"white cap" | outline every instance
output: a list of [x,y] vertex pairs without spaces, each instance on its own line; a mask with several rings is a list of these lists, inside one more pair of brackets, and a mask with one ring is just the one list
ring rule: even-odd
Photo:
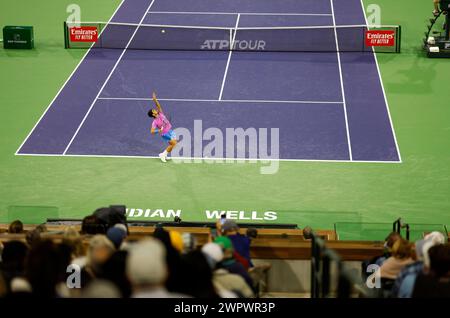
[[435,244],[445,244],[446,241],[444,236],[441,232],[435,231],[432,232],[428,234],[423,238],[426,240],[430,240]]
[[11,288],[11,291],[15,293],[16,292],[31,292],[32,290],[32,288],[30,284],[26,279],[18,277],[14,277],[16,278],[13,278],[10,284]]
[[204,245],[201,250],[203,254],[207,256],[217,263],[223,260],[224,254],[223,256],[223,251],[220,245],[219,245],[215,243],[208,243]]
[[432,247],[436,245],[443,244],[445,243],[445,238],[443,234],[437,231],[435,231],[428,234],[424,237],[424,241],[425,241],[422,246],[422,253],[424,265],[429,268],[430,266],[430,259],[428,253],[429,249]]
[[138,242],[130,246],[129,253],[126,263],[126,272],[131,282],[135,285],[143,285],[145,284],[158,285],[162,284],[166,280],[168,273],[167,265],[165,260],[166,254],[165,248],[160,241],[150,238]]

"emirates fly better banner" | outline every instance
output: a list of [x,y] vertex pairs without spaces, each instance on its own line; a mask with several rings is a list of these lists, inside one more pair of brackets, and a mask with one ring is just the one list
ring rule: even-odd
[[90,27],[84,26],[86,27],[73,27],[69,28],[70,32],[70,41],[73,42],[96,42],[98,38],[98,31],[97,27],[93,26],[88,26]]
[[391,30],[382,30],[384,31],[378,30],[379,31],[375,30],[371,31],[366,31],[366,46],[394,46],[395,44],[395,31]]

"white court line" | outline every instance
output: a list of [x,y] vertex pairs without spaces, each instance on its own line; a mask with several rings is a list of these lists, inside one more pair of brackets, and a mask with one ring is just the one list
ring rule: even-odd
[[240,18],[240,14],[238,14],[234,30],[234,34],[231,42],[230,49],[226,66],[225,70],[221,87],[219,97],[218,99],[221,100],[222,98],[224,87],[226,80],[227,75],[229,66],[231,59],[232,54],[234,46],[235,38],[237,33],[236,29],[237,30]]
[[[224,30],[236,30],[232,27],[204,26],[186,25],[158,24],[145,24],[118,22],[109,22],[93,21],[89,22],[85,21],[74,21],[69,24],[94,24],[115,25],[119,26],[150,27],[164,28],[185,29],[201,29]],[[375,28],[380,27],[375,25],[361,24],[356,24],[354,25],[318,25],[296,26],[279,26],[249,27],[241,27],[237,30],[297,30],[320,29],[334,29],[361,28]],[[387,28],[397,28],[399,25],[382,25],[382,27]]]
[[348,148],[350,160],[351,161],[353,160],[352,153],[351,142],[349,128],[347,114],[346,102],[344,86],[342,71],[340,56],[338,38],[334,13],[334,7],[333,0],[330,0],[331,7],[333,18],[334,31],[335,35],[336,43],[337,55],[339,72],[341,88],[342,95],[345,120],[347,138],[348,142]]
[[[274,161],[285,162],[308,162],[331,163],[360,163],[393,164],[398,164],[402,162],[398,161],[384,161],[352,160],[348,160],[306,159],[273,159],[251,158],[214,158],[192,157],[176,157],[176,159],[183,160],[226,161],[230,162],[237,161],[253,161],[270,162]],[[70,154],[65,155],[57,154],[29,154],[21,153],[17,156],[24,156],[47,157],[73,157],[96,158],[112,158],[135,159],[156,159],[161,160],[156,156],[142,156],[120,155],[92,155]]]
[[[379,65],[377,58],[377,56],[374,50],[374,47],[372,47],[372,50],[375,61],[382,90],[389,119],[394,140],[395,141],[396,149],[398,156],[400,162],[402,162],[401,154],[397,140],[395,131],[393,123],[391,116],[388,102],[387,97],[383,83],[380,70]],[[364,15],[365,21],[367,26],[369,26],[367,19],[365,10],[363,2],[363,0],[360,0],[361,5]]]
[[[359,24],[351,25],[337,25],[333,24],[335,25],[319,25],[297,26],[285,26],[269,27],[271,26],[263,27],[240,27],[239,30],[298,30],[319,29],[350,29],[359,28],[364,29],[373,27],[377,27],[376,26],[370,25],[363,25]],[[398,27],[398,25],[394,26],[395,25],[382,25],[382,27],[389,28],[394,28]]]
[[76,21],[69,23],[72,24],[99,24],[121,26],[145,27],[171,28],[182,29],[206,29],[227,30],[231,30],[234,28],[227,27],[205,26],[180,25],[160,24],[150,24],[138,23],[116,22],[102,22],[96,21],[98,22],[89,21],[91,22],[81,21]]
[[[89,109],[85,115],[82,121],[78,127],[75,133],[72,137],[69,143],[65,149],[62,155],[66,155],[67,150],[69,149],[73,141],[76,137],[79,131],[83,125],[85,121],[89,115],[93,107],[110,78],[114,72],[114,71],[120,62],[128,47],[132,41],[138,30],[140,25],[143,21],[146,15],[147,14],[144,14],[140,21],[139,25],[136,28],[130,39],[115,64],[108,76],[103,84],[94,100],[91,104]],[[149,11],[155,0],[152,0],[146,12]]]
[[[54,102],[60,94],[65,87],[66,85],[75,73],[86,57],[89,53],[92,47],[95,43],[92,43],[91,45],[82,58],[75,68],[66,80],[57,93],[53,99],[49,104],[44,112],[36,123],[32,129],[18,148],[15,154],[19,153],[18,152],[23,146],[34,131],[40,122],[46,114]],[[124,2],[126,0],[122,0],[118,7],[115,10],[111,16],[108,22],[109,23],[117,12]],[[103,32],[104,28],[102,31]]]
[[195,15],[239,15],[237,14],[244,15],[250,15],[271,16],[332,16],[332,14],[320,13],[253,13],[231,12],[201,12],[181,11],[150,11],[147,13],[154,14],[172,14]]
[[[304,104],[343,104],[343,101],[310,101],[300,100],[296,101],[294,100],[223,100],[225,99],[220,100],[206,99],[172,99],[158,98],[158,100],[163,101],[186,102],[215,102],[246,103],[281,103]],[[135,98],[129,97],[131,98],[125,97],[124,98],[118,97],[99,97],[98,100],[125,100],[148,101],[152,101],[152,98]]]

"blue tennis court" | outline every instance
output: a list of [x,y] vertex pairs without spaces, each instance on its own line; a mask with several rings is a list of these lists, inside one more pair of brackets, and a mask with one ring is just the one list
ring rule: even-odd
[[[151,137],[149,131],[151,121],[146,114],[151,105],[151,93],[156,91],[166,113],[171,114],[174,126],[194,131],[194,122],[201,119],[203,129],[214,127],[224,131],[228,128],[279,128],[279,156],[280,160],[301,160],[397,162],[401,160],[374,51],[356,52],[339,52],[339,48],[351,45],[352,41],[346,33],[333,31],[326,45],[333,45],[329,52],[277,52],[174,50],[135,49],[134,43],[145,41],[146,35],[142,26],[147,24],[217,28],[250,28],[367,25],[360,0],[262,0],[258,1],[246,0],[123,0],[110,22],[130,23],[129,28],[123,28],[119,37],[108,26],[100,38],[113,37],[123,45],[123,49],[96,48],[90,49],[18,150],[18,155],[38,155],[156,157],[165,144],[161,138]],[[298,37],[302,45],[312,45],[322,39]],[[247,151],[246,158],[251,158]]]

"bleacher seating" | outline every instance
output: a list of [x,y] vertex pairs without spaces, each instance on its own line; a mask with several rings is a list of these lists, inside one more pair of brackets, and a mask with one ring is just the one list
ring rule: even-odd
[[[269,259],[306,260],[311,258],[311,245],[310,241],[305,239],[301,229],[269,229],[259,228],[257,237],[252,240],[251,249],[251,257],[255,259]],[[327,245],[341,255],[343,260],[358,261],[369,259],[382,253],[383,247],[382,242],[363,241],[339,241],[335,240],[336,236],[333,230],[317,230],[316,235],[327,241]],[[192,233],[198,246],[202,246],[210,240],[213,234],[210,228],[204,227],[178,227],[163,227],[167,230],[174,230],[182,232]],[[130,226],[128,240],[137,240],[153,234],[155,226]],[[67,225],[46,225],[48,232],[43,233],[42,236],[59,242],[63,236],[63,232]],[[0,242],[12,240],[21,240],[25,241],[25,234],[7,234],[8,224],[0,224]],[[25,233],[35,228],[37,225],[25,225],[24,228]],[[84,235],[82,240],[87,244],[90,235]],[[76,224],[73,228],[80,230],[82,225]],[[241,228],[242,233],[246,232],[247,228]]]

